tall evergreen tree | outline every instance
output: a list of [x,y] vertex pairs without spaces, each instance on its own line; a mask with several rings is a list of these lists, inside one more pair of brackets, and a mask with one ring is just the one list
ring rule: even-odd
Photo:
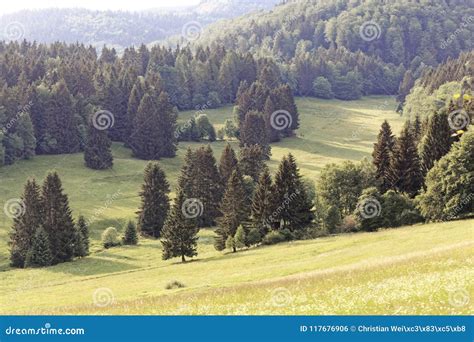
[[[216,230],[216,234],[214,246],[218,250],[224,250],[226,241],[229,236],[233,237],[234,236],[239,225],[248,220],[250,213],[250,207],[247,198],[244,182],[238,167],[232,174],[228,181],[227,185],[220,207],[220,211],[222,212],[222,216],[219,220],[219,226]],[[234,253],[236,250],[234,245],[234,247]]]
[[247,113],[241,128],[239,137],[241,146],[248,146],[259,145],[264,153],[266,159],[269,159],[270,153],[270,146],[268,142],[267,131],[263,117],[259,112],[252,111]]
[[390,189],[392,184],[391,179],[390,166],[395,140],[395,138],[390,127],[389,123],[385,120],[382,125],[379,134],[378,133],[377,141],[374,145],[374,150],[372,154],[374,164],[376,168],[376,177],[379,182],[379,188],[382,194],[383,193]]
[[215,220],[220,214],[218,207],[222,197],[222,189],[221,180],[214,155],[210,146],[197,148],[194,152],[188,150],[185,159],[185,164],[182,170],[182,176],[179,181],[180,188],[183,189],[185,199],[194,199],[200,202],[203,209],[197,219],[197,223],[199,227],[211,226],[215,224]]
[[86,146],[85,145],[84,157],[85,163],[88,168],[99,170],[111,168],[113,165],[113,158],[111,150],[111,142],[107,135],[106,131],[95,128],[93,124],[89,124]]
[[423,173],[425,175],[434,165],[434,163],[449,152],[452,143],[451,134],[451,130],[449,126],[448,115],[446,108],[432,115],[429,119],[425,136],[422,139],[419,147]]
[[227,184],[229,178],[237,166],[238,162],[235,152],[230,144],[227,144],[222,153],[220,158],[219,167],[219,173],[221,177],[222,183],[223,185]]
[[413,137],[413,133],[408,123],[406,123],[402,131],[395,144],[394,151],[391,162],[390,171],[391,179],[393,188],[400,192],[405,192],[411,196],[415,196],[423,185],[423,177],[420,160],[418,154],[416,145]]
[[175,135],[176,123],[176,115],[166,93],[162,92],[156,100],[150,93],[146,93],[143,97],[138,108],[137,114],[134,120],[134,128],[131,136],[130,143],[135,156],[142,159],[148,160],[159,159],[163,157],[174,157],[176,150],[176,139]]
[[261,173],[252,198],[251,217],[252,224],[254,228],[258,229],[261,237],[265,236],[272,228],[272,217],[274,210],[274,203],[273,198],[275,189],[274,189],[272,180],[268,169],[265,165]]
[[175,257],[181,257],[182,262],[186,261],[185,257],[193,257],[197,255],[197,242],[198,238],[197,234],[199,230],[194,219],[186,217],[183,212],[183,207],[185,199],[183,191],[178,189],[176,198],[172,208],[163,228],[162,235],[162,239],[163,253],[162,258],[165,260]]
[[138,228],[142,235],[159,238],[169,209],[169,196],[170,188],[164,172],[158,164],[150,162],[145,168],[144,177],[144,183],[142,186],[142,191],[140,192],[141,202],[141,206],[138,212]]
[[84,216],[80,215],[78,219],[77,224],[77,230],[80,232],[82,239],[84,247],[84,251],[85,255],[89,255],[90,242],[89,241],[89,229],[85,219]]
[[291,153],[282,159],[275,177],[275,183],[274,187],[275,191],[274,198],[275,218],[279,229],[288,229],[294,231],[306,226],[311,222],[314,217],[312,210],[312,204],[305,189],[295,160]]
[[71,260],[74,255],[75,229],[74,223],[69,205],[68,196],[64,194],[61,181],[57,173],[54,172],[47,175],[42,188],[42,198],[44,214],[43,219],[43,226],[49,238],[51,251],[53,255],[52,263],[53,265],[58,263]]
[[239,154],[239,167],[243,175],[247,175],[251,177],[255,183],[257,182],[260,174],[265,164],[264,161],[266,156],[260,145],[253,145],[251,146],[246,146],[241,148]]
[[10,258],[11,266],[16,267],[23,267],[24,265],[27,253],[32,244],[32,238],[34,237],[35,233],[41,225],[42,217],[43,216],[40,189],[34,179],[27,181],[20,202],[21,207],[24,212],[14,218],[14,222],[10,236]]
[[53,260],[53,256],[50,247],[48,236],[44,229],[41,227],[36,230],[36,231],[32,239],[32,243],[31,247],[28,252],[25,262],[25,267],[43,267],[51,265]]

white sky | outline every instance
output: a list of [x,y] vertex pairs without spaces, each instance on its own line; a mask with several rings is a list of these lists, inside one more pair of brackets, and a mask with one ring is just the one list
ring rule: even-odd
[[9,13],[24,9],[28,9],[49,8],[53,7],[64,8],[78,7],[99,10],[126,10],[133,11],[161,7],[175,7],[193,5],[199,3],[199,0],[12,0],[2,0],[0,6],[0,14]]

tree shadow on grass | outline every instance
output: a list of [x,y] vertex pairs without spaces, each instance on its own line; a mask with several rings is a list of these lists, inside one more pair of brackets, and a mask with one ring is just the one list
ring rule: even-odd
[[63,273],[79,276],[90,276],[108,274],[119,272],[134,270],[140,268],[123,262],[121,262],[107,259],[93,256],[95,257],[86,257],[82,259],[56,265],[47,269],[52,272]]

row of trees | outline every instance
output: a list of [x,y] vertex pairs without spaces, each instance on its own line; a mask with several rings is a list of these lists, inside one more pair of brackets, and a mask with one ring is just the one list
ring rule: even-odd
[[49,173],[46,178],[41,189],[34,179],[28,180],[25,186],[23,194],[18,204],[21,208],[14,217],[14,221],[10,237],[10,262],[13,267],[32,267],[47,266],[69,261],[76,257],[83,257],[89,254],[89,233],[85,220],[81,215],[75,225],[69,205],[68,197],[63,191],[61,181],[57,173]]

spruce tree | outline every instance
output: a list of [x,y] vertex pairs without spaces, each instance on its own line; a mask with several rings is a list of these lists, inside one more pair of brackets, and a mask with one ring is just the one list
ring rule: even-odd
[[84,244],[84,251],[85,255],[89,255],[89,249],[90,245],[89,238],[89,231],[88,226],[84,217],[84,216],[80,215],[78,219],[77,224],[77,229],[80,233],[82,238],[83,246]]
[[233,149],[230,144],[227,144],[222,153],[220,158],[219,167],[219,173],[221,177],[222,183],[224,186],[227,182],[232,173],[235,169],[237,167],[238,161],[236,157],[235,151]]
[[252,198],[251,219],[253,227],[257,229],[262,237],[266,235],[272,228],[272,217],[274,210],[273,203],[274,189],[270,173],[267,167],[265,166],[261,173]]
[[269,159],[270,153],[271,148],[268,142],[267,131],[263,117],[259,112],[252,111],[247,113],[241,128],[239,138],[241,147],[248,146],[252,146],[257,145],[261,147],[265,157],[265,159]]
[[312,209],[312,204],[305,189],[295,160],[291,153],[282,159],[275,177],[274,189],[275,189],[274,199],[275,217],[279,229],[287,229],[294,231],[304,227],[311,223],[314,216]]
[[138,229],[142,235],[157,238],[159,238],[162,230],[165,219],[169,209],[169,196],[170,188],[164,172],[158,164],[150,162],[145,168],[144,177],[144,182],[142,186],[142,190],[139,194],[141,198],[141,206],[138,212]]
[[25,267],[43,267],[51,265],[53,260],[53,256],[51,251],[49,242],[48,235],[44,229],[41,227],[36,230],[36,231],[33,237],[31,247],[27,254],[25,262]]
[[271,96],[269,96],[266,101],[265,104],[264,110],[263,112],[266,130],[266,134],[269,142],[276,142],[280,140],[280,138],[279,131],[273,127],[272,122],[272,114],[279,110],[275,105],[273,101]]
[[138,237],[136,225],[131,221],[129,221],[126,228],[123,239],[123,244],[126,245],[137,245],[138,243]]
[[214,155],[210,145],[198,148],[193,152],[188,150],[185,160],[185,164],[182,170],[182,176],[178,183],[183,190],[185,198],[189,200],[194,199],[199,202],[202,208],[197,218],[197,223],[199,227],[211,226],[215,224],[215,220],[220,214],[218,207],[222,197],[222,189],[221,180]]
[[43,214],[41,200],[40,189],[33,178],[32,180],[28,180],[24,188],[24,192],[20,200],[20,204],[24,211],[21,215],[15,216],[9,243],[10,247],[10,262],[12,267],[24,267],[26,256],[32,244],[32,240],[36,232],[41,226]]
[[[220,207],[220,211],[222,212],[222,217],[218,220],[219,226],[216,230],[215,247],[218,250],[223,250],[225,247],[225,242],[229,236],[233,237],[234,236],[239,225],[248,219],[250,212],[250,207],[247,198],[246,192],[242,175],[237,167],[232,174],[228,181],[226,188]],[[236,250],[234,246],[234,253]]]
[[241,148],[239,154],[239,167],[243,175],[247,175],[251,177],[255,183],[257,182],[260,174],[264,166],[265,154],[262,149],[260,145],[253,145],[251,146],[246,146]]
[[44,213],[43,220],[43,226],[49,238],[51,251],[53,256],[52,263],[53,265],[61,262],[70,261],[74,255],[75,229],[67,195],[63,193],[62,183],[57,173],[54,172],[47,175],[42,188],[42,200]]
[[156,100],[151,93],[146,93],[143,97],[141,101],[133,124],[134,128],[130,138],[130,143],[135,156],[142,159],[148,160],[159,159],[163,157],[174,157],[176,152],[176,139],[175,135],[176,125],[176,114],[170,102],[167,94],[162,91]]
[[178,193],[172,208],[163,228],[161,241],[163,248],[162,258],[165,260],[175,257],[181,257],[182,262],[186,261],[185,257],[193,257],[197,255],[197,242],[198,238],[197,234],[199,230],[196,224],[196,220],[185,216],[183,212],[183,207],[185,199],[183,191],[178,188]]
[[99,170],[107,169],[113,167],[113,158],[111,150],[111,142],[107,135],[106,131],[95,128],[93,124],[89,124],[86,146],[85,145],[84,157],[85,163],[87,167],[92,169]]
[[406,123],[400,135],[395,144],[394,151],[391,162],[390,171],[391,182],[394,189],[400,192],[404,192],[413,197],[418,193],[423,184],[423,177],[420,160],[419,158],[412,131],[408,123]]
[[74,256],[77,257],[84,257],[87,255],[86,251],[85,240],[78,226],[76,224],[75,229],[74,249]]
[[451,147],[452,141],[451,136],[451,130],[449,126],[447,110],[445,109],[436,113],[429,118],[427,129],[425,135],[421,141],[419,151],[420,149],[420,154],[422,166],[422,170],[424,175],[433,167],[435,162],[448,153]]
[[395,139],[392,133],[389,123],[385,120],[382,125],[379,134],[378,133],[377,141],[374,145],[374,150],[372,154],[373,158],[373,162],[375,166],[376,170],[376,178],[379,182],[380,191],[383,193],[390,189],[392,184],[391,179],[390,168],[390,164],[392,157]]

